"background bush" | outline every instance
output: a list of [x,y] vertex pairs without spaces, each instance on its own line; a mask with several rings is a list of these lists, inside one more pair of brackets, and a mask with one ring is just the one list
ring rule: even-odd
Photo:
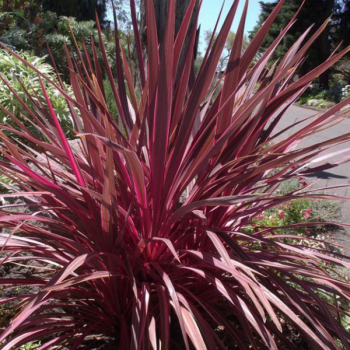
[[[42,89],[39,82],[39,78],[36,72],[30,67],[6,51],[1,50],[0,55],[0,70],[3,80],[0,80],[0,103],[4,108],[22,121],[31,130],[36,134],[36,128],[28,121],[29,113],[24,110],[23,106],[18,97],[34,112],[34,105],[39,105],[47,106],[45,98],[42,93]],[[67,136],[72,137],[73,120],[66,100],[56,88],[46,82],[45,83],[50,100],[60,122]],[[49,64],[45,63],[45,57],[41,58],[22,53],[21,57],[25,58],[32,66],[40,71],[57,84],[59,84],[55,71]],[[0,109],[0,119],[2,123],[8,123],[15,125],[5,110]],[[67,85],[65,85],[66,92],[71,95],[71,88]],[[13,90],[17,95],[13,94],[4,80],[10,85]]]

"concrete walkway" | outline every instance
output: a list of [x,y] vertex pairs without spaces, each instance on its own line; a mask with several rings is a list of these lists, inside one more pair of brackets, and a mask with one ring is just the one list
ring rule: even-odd
[[[338,185],[350,185],[350,162],[339,165],[332,169],[317,173],[307,178],[309,183],[317,180],[316,188],[328,187]],[[339,123],[315,135],[312,135],[303,141],[299,146],[306,146],[321,142],[340,135],[350,132],[350,117]],[[282,130],[292,123],[310,116],[317,115],[319,112],[294,105],[287,111],[276,129],[276,132]],[[337,233],[335,238],[337,243],[341,244],[350,249],[350,227],[341,232]],[[341,207],[341,222],[350,223],[350,201],[343,201]],[[350,198],[350,187],[346,187],[327,191],[327,193],[348,197]],[[347,142],[334,147],[325,153],[329,153],[346,148],[350,148],[350,142]],[[280,136],[279,138],[284,138],[288,136],[293,132],[297,131],[297,126],[291,130]],[[332,159],[340,159],[350,154],[350,149],[346,152],[338,155]]]

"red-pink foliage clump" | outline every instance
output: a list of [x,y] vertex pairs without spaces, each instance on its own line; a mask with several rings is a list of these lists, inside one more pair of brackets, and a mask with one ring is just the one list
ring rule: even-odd
[[[196,0],[192,0],[178,35],[174,37],[175,1],[171,0],[164,42],[158,45],[153,2],[146,0],[148,50],[146,58],[142,50],[133,0],[131,4],[139,71],[133,72],[116,34],[116,72],[112,72],[101,39],[98,48],[92,43],[92,58],[85,52],[67,56],[74,99],[66,94],[62,85],[57,87],[68,100],[77,135],[75,146],[67,141],[48,98],[45,106],[34,103],[29,110],[23,103],[36,134],[11,115],[18,128],[2,124],[0,171],[13,180],[11,193],[0,196],[6,200],[0,210],[1,241],[2,253],[0,263],[3,269],[21,264],[33,266],[32,273],[17,277],[3,276],[0,281],[3,286],[1,304],[13,308],[17,314],[1,333],[2,349],[16,349],[30,341],[41,341],[41,350],[61,345],[73,349],[79,348],[90,334],[114,335],[118,349],[215,349],[219,348],[260,349],[293,348],[287,329],[300,332],[302,340],[313,349],[340,349],[340,344],[349,349],[349,335],[340,321],[349,312],[342,309],[338,300],[350,301],[350,284],[339,276],[339,267],[350,267],[340,254],[329,252],[317,244],[309,249],[303,237],[289,237],[274,235],[274,228],[258,229],[252,234],[245,229],[251,220],[270,208],[295,198],[330,198],[310,191],[279,196],[275,192],[282,181],[332,167],[349,159],[343,158],[334,163],[325,163],[325,157],[311,163],[319,153],[350,139],[350,133],[307,147],[296,143],[345,117],[339,111],[350,102],[350,98],[302,123],[300,128],[282,141],[274,130],[286,111],[315,79],[347,53],[349,49],[334,53],[327,61],[296,81],[292,79],[312,43],[325,28],[327,22],[306,41],[308,32],[302,35],[282,60],[269,69],[269,58],[294,22],[294,17],[262,57],[256,58],[261,44],[282,5],[281,0],[244,52],[242,46],[248,0],[244,8],[225,73],[221,81],[216,81],[216,70],[239,2],[234,2],[195,79],[192,73],[196,26],[188,33]],[[112,115],[107,105],[103,83],[103,70],[109,80],[118,110],[118,116]],[[99,65],[98,50],[104,59],[104,68]],[[138,88],[132,83],[135,73],[139,78]],[[23,200],[9,202],[9,197]],[[42,82],[42,93],[47,96]]]

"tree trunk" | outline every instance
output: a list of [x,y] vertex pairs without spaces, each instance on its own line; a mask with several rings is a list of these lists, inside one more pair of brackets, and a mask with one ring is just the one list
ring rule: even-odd
[[[156,20],[157,26],[158,40],[161,47],[162,45],[165,34],[166,29],[169,0],[153,0],[155,11]],[[182,23],[184,17],[191,0],[177,0],[176,3],[175,31],[175,35],[177,35]],[[145,0],[141,0],[141,24],[140,22],[142,40],[145,48],[147,39],[146,30],[146,23],[145,4]],[[199,0],[197,0],[189,30],[190,31],[194,24],[194,19],[199,9]]]
[[[322,42],[320,55],[322,56],[322,62],[326,61],[329,57],[331,53],[331,40],[330,42],[331,32],[330,34],[331,27],[329,23],[328,25],[322,33],[320,39]],[[322,86],[322,89],[329,89],[330,70],[328,69],[327,71],[322,74],[319,78],[320,85]],[[331,13],[335,6],[335,0],[331,0],[327,2],[327,6],[325,9],[324,7],[325,13]]]

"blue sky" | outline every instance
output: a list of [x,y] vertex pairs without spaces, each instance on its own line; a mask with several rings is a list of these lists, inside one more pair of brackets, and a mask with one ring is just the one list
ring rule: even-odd
[[[204,30],[213,29],[220,11],[222,4],[222,0],[203,0],[203,2],[199,18],[199,22]],[[260,7],[259,0],[250,0],[249,3],[247,18],[246,23],[246,32],[250,31],[253,28],[257,21],[260,13]],[[244,5],[245,1],[241,0],[237,11],[235,20],[232,29],[236,31],[239,21]],[[223,14],[220,20],[220,24],[221,26],[229,10],[233,3],[233,0],[226,0],[223,10]]]
[[[199,18],[199,22],[201,25],[201,38],[206,30],[213,30],[222,5],[222,0],[203,0],[203,2]],[[249,4],[247,17],[245,31],[246,33],[253,29],[258,19],[260,12],[260,7],[259,0],[250,0]],[[236,31],[244,5],[245,1],[241,0],[239,5],[233,25],[232,30]],[[219,27],[223,24],[225,17],[233,3],[233,0],[226,0],[223,10],[223,13],[220,20]],[[204,45],[204,41],[205,40],[201,39],[201,44]]]
[[[213,30],[223,2],[223,0],[203,0],[203,2],[199,18],[199,22],[201,25],[201,37],[206,30]],[[255,25],[258,19],[260,12],[260,7],[259,0],[250,0],[249,5],[246,23],[245,32],[248,33]],[[237,29],[242,11],[244,6],[245,0],[240,0],[240,3],[236,15],[232,28],[233,32]],[[223,12],[219,24],[219,29],[224,21],[228,12],[234,1],[235,0],[226,0],[224,5]],[[113,17],[111,11],[108,11],[107,16],[108,20],[113,21]],[[204,40],[201,38],[200,43],[204,46]]]

